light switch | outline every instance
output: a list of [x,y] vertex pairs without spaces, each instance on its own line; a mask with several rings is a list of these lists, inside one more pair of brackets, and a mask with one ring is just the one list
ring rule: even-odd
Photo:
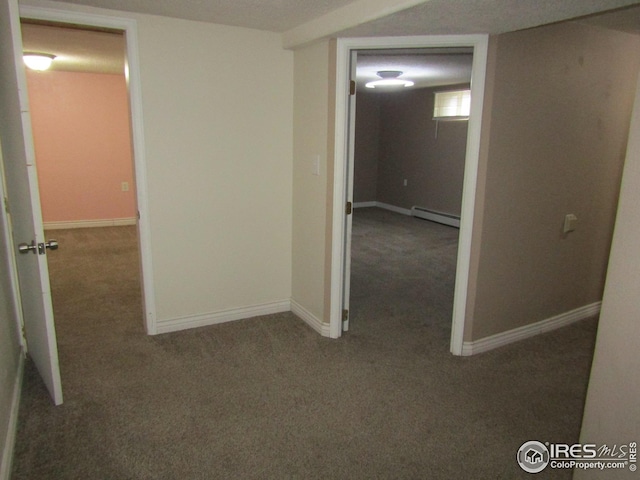
[[314,155],[313,159],[312,168],[312,174],[318,176],[320,175],[320,155]]
[[577,217],[573,214],[567,214],[565,216],[563,232],[568,233],[574,231],[576,228],[577,221]]

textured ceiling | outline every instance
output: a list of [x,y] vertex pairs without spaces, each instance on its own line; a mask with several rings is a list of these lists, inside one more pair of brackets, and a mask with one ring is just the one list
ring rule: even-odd
[[71,3],[117,10],[166,16],[171,17],[279,32],[283,32],[341,7],[352,2],[354,0],[65,0],[65,3]]
[[[580,20],[595,25],[636,33],[640,32],[640,7],[618,9],[627,4],[640,5],[639,0],[428,0],[420,4],[363,24],[340,30],[335,36],[396,36],[430,34],[475,33],[498,33],[526,28],[578,16]],[[349,6],[371,5],[378,0],[260,0],[184,0],[180,2],[168,0],[70,0],[78,4],[201,20],[224,24],[278,31],[284,31],[303,24],[311,27],[330,12]],[[120,34],[29,24],[23,24],[24,51],[40,51],[57,54],[54,70],[122,73],[124,66],[124,37]],[[358,64],[358,77],[361,82],[376,79],[375,71],[393,69],[402,71],[420,86],[429,86],[468,82],[470,67],[469,57],[431,52],[414,52],[361,52]],[[608,12],[590,17],[586,14],[602,10]],[[410,0],[407,4],[415,5],[416,0]]]
[[350,37],[369,36],[386,36],[458,34],[486,33],[497,34],[534,27],[563,20],[574,19],[606,10],[640,4],[638,1],[616,0],[593,1],[587,0],[431,0],[422,4],[370,22],[339,31],[338,35]]
[[[451,33],[497,33],[532,27],[630,5],[640,4],[639,0],[301,0],[65,0],[63,2],[118,10],[150,14],[279,32],[286,32],[297,27],[310,27],[316,22],[335,16],[336,27],[332,33],[353,36],[388,35],[409,35]],[[348,16],[354,11],[360,12],[360,21]],[[341,20],[350,21],[350,26],[337,27]],[[371,21],[361,20],[371,15],[379,19]]]
[[401,77],[415,82],[415,88],[469,83],[471,78],[472,54],[468,49],[438,48],[431,49],[383,50],[358,52],[356,68],[357,79],[359,88],[363,88],[367,82],[381,78],[375,74],[379,71],[391,70],[404,72]]

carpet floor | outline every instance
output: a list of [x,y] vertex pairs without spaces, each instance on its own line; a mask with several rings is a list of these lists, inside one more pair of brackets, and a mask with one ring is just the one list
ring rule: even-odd
[[[62,247],[49,257],[65,404],[54,408],[31,362],[26,366],[12,476],[12,480],[93,479],[503,479],[531,478],[516,464],[516,451],[527,440],[573,443],[578,439],[597,323],[596,318],[473,357],[454,357],[448,352],[457,233],[456,229],[375,209],[357,209],[354,215],[353,264],[350,331],[337,341],[321,337],[290,312],[157,336],[147,336],[143,333],[135,231],[131,226],[55,232]],[[571,472],[546,469],[536,477],[570,479]]]

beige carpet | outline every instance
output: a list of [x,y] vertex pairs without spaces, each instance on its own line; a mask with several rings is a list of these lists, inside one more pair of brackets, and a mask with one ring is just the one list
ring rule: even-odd
[[[65,403],[53,408],[32,366],[27,364],[12,479],[400,479],[506,479],[531,478],[516,465],[516,450],[525,441],[577,442],[597,321],[591,320],[471,358],[452,357],[448,351],[456,229],[372,209],[356,211],[354,221],[354,267],[351,332],[338,341],[322,338],[290,313],[275,315],[153,337],[143,335],[134,230],[126,227],[56,232],[62,248],[50,257]],[[570,472],[546,470],[535,478],[570,478]]]

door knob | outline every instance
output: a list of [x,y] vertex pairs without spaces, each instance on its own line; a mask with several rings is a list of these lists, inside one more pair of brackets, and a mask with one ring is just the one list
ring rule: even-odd
[[35,242],[36,241],[32,241],[31,244],[23,243],[19,244],[18,248],[19,252],[23,254],[27,253],[31,250],[34,254],[38,251],[38,247]]
[[46,249],[57,250],[59,246],[58,242],[53,239],[44,243],[40,243],[36,244],[34,240],[30,244],[24,243],[19,244],[18,248],[19,252],[23,254],[28,252],[37,253],[41,255],[45,255]]
[[53,239],[48,241],[44,244],[46,248],[53,250],[57,250],[59,246],[57,240]]

